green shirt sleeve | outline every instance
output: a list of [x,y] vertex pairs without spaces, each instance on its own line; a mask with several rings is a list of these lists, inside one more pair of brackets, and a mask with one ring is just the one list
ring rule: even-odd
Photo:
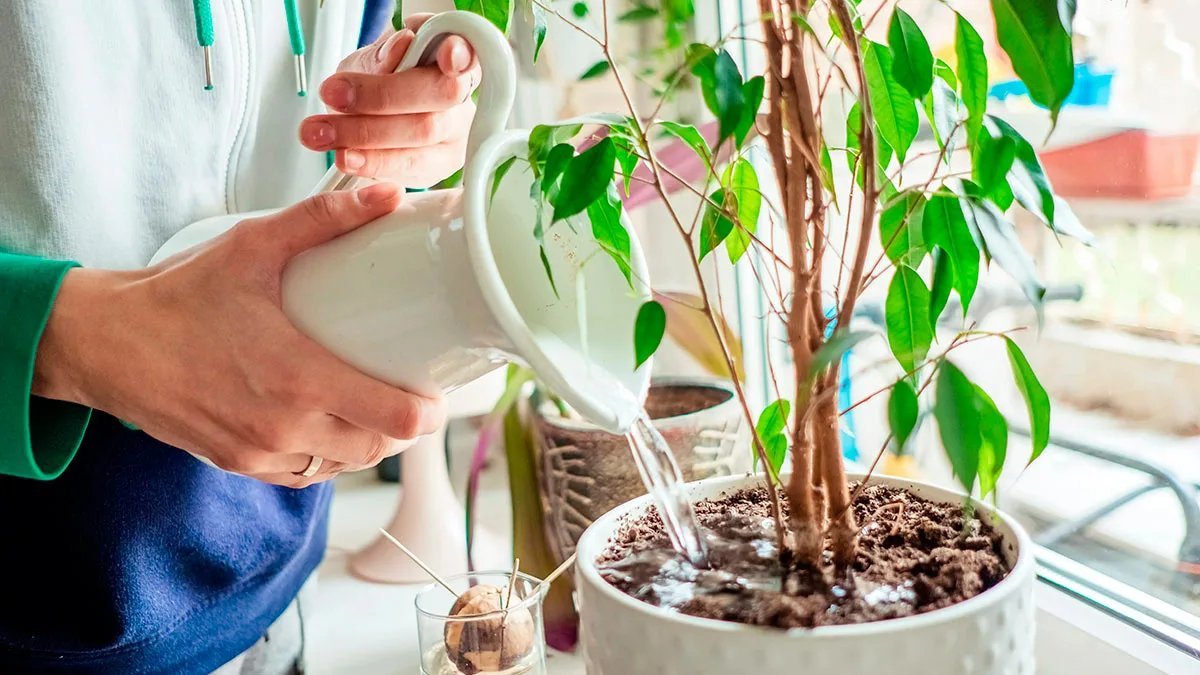
[[63,277],[76,263],[0,252],[0,474],[42,480],[54,479],[63,472],[78,449],[91,416],[91,409],[80,405],[32,396],[31,389],[37,348]]

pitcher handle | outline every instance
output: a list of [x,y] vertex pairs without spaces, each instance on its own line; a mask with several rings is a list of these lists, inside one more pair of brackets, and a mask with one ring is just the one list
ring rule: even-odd
[[[421,26],[395,72],[399,72],[415,67],[435,64],[437,49],[445,38],[451,35],[457,35],[465,39],[475,51],[482,71],[482,80],[479,86],[476,113],[469,131],[465,160],[469,162],[484,141],[504,130],[515,99],[516,72],[511,48],[501,31],[483,17],[473,13],[462,11],[450,11],[431,17]],[[355,188],[365,178],[346,174],[333,165],[310,194]]]

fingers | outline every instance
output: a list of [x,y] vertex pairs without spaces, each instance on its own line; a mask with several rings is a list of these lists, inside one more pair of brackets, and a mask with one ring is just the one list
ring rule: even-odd
[[454,173],[463,164],[464,146],[457,141],[423,148],[362,151],[356,150],[339,150],[334,163],[345,173],[366,177],[384,177],[410,187],[417,188],[429,187]]
[[249,226],[257,239],[264,242],[280,257],[280,261],[285,261],[306,250],[350,231],[394,210],[400,201],[399,189],[391,183],[381,183],[351,192],[335,192],[316,195],[273,215],[244,222],[243,226]]
[[439,47],[436,57],[439,68],[443,74],[449,77],[457,77],[467,73],[477,66],[474,52],[464,39],[456,35],[451,35],[445,39]]
[[405,115],[348,115],[342,114],[316,115],[308,118],[301,124],[300,135],[302,143],[310,149],[320,151],[346,148],[369,149],[412,148],[433,145],[461,136],[461,130],[469,125],[473,112],[470,106],[459,105],[445,112],[428,112]]
[[449,75],[434,67],[420,67],[398,73],[380,74],[376,73],[344,72],[333,75],[325,80],[320,89],[321,99],[333,110],[342,113],[380,115],[444,111],[463,103],[469,96],[478,80],[476,68],[468,68],[465,72]]

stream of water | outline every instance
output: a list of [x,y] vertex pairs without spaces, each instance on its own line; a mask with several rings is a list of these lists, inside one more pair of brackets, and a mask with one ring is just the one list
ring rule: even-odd
[[693,507],[685,492],[682,474],[667,442],[654,426],[643,408],[626,435],[634,459],[644,484],[655,503],[674,548],[691,563],[696,566],[704,565],[707,557],[707,547],[698,525]]

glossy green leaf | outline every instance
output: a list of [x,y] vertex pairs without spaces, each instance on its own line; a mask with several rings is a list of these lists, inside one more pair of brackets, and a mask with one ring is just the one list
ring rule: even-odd
[[551,195],[558,180],[562,175],[568,164],[574,156],[575,150],[574,146],[568,143],[561,143],[551,148],[544,165],[541,178],[541,190],[543,195]]
[[782,433],[786,426],[791,407],[790,401],[783,399],[778,399],[764,408],[759,417],[756,426],[756,431],[761,439],[765,439]]
[[877,130],[882,138],[895,152],[902,163],[916,135],[919,125],[916,104],[912,96],[892,75],[892,56],[887,47],[878,43],[868,42],[863,59],[868,92]]
[[972,137],[986,114],[988,87],[988,66],[983,40],[967,19],[957,14],[955,34],[955,49],[957,61],[957,77],[962,93],[962,99],[968,113],[968,122]]
[[667,133],[683,142],[693,150],[707,165],[712,166],[712,155],[707,143],[702,134],[692,125],[666,120],[661,120],[655,123]]
[[[846,141],[847,151],[846,156],[849,169],[855,173],[856,182],[861,189],[864,185],[864,176],[860,164],[860,132],[862,128],[861,106],[856,102],[851,108],[847,115]],[[890,164],[893,153],[892,148],[876,133],[876,167],[877,183],[883,185],[886,181],[886,170]]]
[[494,198],[495,194],[503,180],[504,177],[511,168],[517,159],[515,156],[509,158],[498,165],[494,172],[492,182],[489,199]]
[[737,206],[736,197],[730,192],[720,187],[709,196],[709,203],[705,204],[700,230],[698,258],[702,260],[710,253],[718,248],[734,229],[734,222],[725,214],[737,212]]
[[957,124],[965,119],[965,111],[962,106],[959,97],[948,83],[939,78],[933,84],[930,92],[924,97],[922,104],[939,147],[943,147],[949,142]]
[[616,150],[612,138],[606,137],[571,159],[564,170],[559,189],[551,202],[554,208],[553,222],[569,217],[586,209],[588,205],[605,194],[613,180],[616,157]]
[[1030,437],[1033,445],[1031,456],[1028,463],[1032,463],[1043,453],[1049,442],[1051,408],[1049,396],[1037,377],[1020,347],[1011,338],[1005,337],[1007,352],[1017,386],[1025,401],[1029,417],[1030,427]]
[[944,449],[949,459],[953,472],[969,494],[972,490],[979,469],[979,454],[982,443],[981,424],[975,387],[960,369],[948,361],[944,361],[939,369],[936,381],[934,412]]
[[1007,452],[1008,430],[1007,421],[985,390],[975,385],[975,400],[979,415],[980,433],[980,446],[978,466],[977,470],[981,497],[985,497],[995,492],[998,481],[1003,470]]
[[827,144],[822,140],[819,159],[821,170],[821,179],[822,185],[829,195],[836,210],[838,203],[831,153]]
[[666,327],[666,313],[661,304],[651,299],[642,305],[636,317],[634,341],[636,362],[636,367],[641,367],[657,350],[662,340]]
[[888,290],[885,305],[885,321],[890,348],[900,366],[911,374],[926,357],[933,338],[929,317],[930,297],[929,291],[916,271],[904,265],[898,265]]
[[622,143],[617,143],[616,157],[622,173],[624,190],[627,197],[630,193],[630,186],[637,167],[640,160],[639,156],[627,145]]
[[917,424],[919,410],[917,393],[909,380],[905,378],[897,381],[892,387],[889,397],[887,413],[890,431],[895,441],[897,450],[902,453]]
[[738,159],[726,169],[723,182],[736,199],[737,209],[737,222],[726,240],[726,247],[731,263],[736,264],[749,248],[752,240],[751,235],[757,231],[757,226],[762,200],[758,178],[753,165],[744,157]]
[[953,69],[944,61],[939,58],[935,58],[933,69],[935,77],[941,79],[944,83],[948,85],[951,90],[956,92],[958,88],[958,79]]
[[1007,175],[1014,162],[1017,148],[1015,143],[1009,138],[1003,136],[994,138],[987,134],[979,134],[976,138],[976,152],[972,164],[972,176],[981,189],[989,196],[994,194],[1003,186],[1007,189]]
[[630,236],[621,221],[622,204],[614,189],[610,187],[606,197],[595,201],[587,206],[586,212],[592,227],[592,234],[596,241],[614,262],[632,288],[631,249]]
[[924,258],[926,250],[922,233],[922,221],[926,198],[919,191],[904,192],[901,197],[883,210],[879,217],[880,242],[890,260],[894,263],[902,262],[915,269]]
[[[777,476],[782,466],[787,451],[787,440],[784,434],[791,408],[790,400],[778,399],[765,407],[759,416],[756,426],[756,433],[766,452],[772,475]],[[754,468],[757,469],[758,456],[754,452]]]
[[1045,292],[1045,287],[1038,278],[1036,267],[1033,260],[1021,245],[1014,226],[998,208],[991,204],[971,197],[962,201],[966,214],[980,234],[991,258],[1014,279],[1030,302],[1036,306],[1040,306]]
[[740,147],[744,142],[753,127],[764,96],[765,80],[762,76],[754,76],[745,82],[742,88],[743,103],[741,117],[734,132],[735,143]]
[[586,2],[578,1],[572,4],[572,14],[577,18],[584,18],[588,16],[590,12],[589,8]]
[[1058,2],[1054,0],[990,0],[996,25],[998,42],[1010,59],[1015,72],[1026,86],[1032,99],[1050,109],[1052,120],[1056,120],[1058,113],[1074,85],[1074,62],[1071,30],[1069,25],[1064,25]]
[[872,331],[848,331],[844,330],[835,332],[817,351],[812,358],[809,377],[814,377],[820,374],[827,368],[840,362],[843,356],[861,342],[878,334]]
[[620,15],[617,20],[620,22],[632,22],[643,21],[657,17],[659,13],[657,9],[653,7],[645,5],[639,5]]
[[894,79],[910,93],[914,99],[919,99],[929,92],[933,82],[933,57],[928,43],[920,28],[910,15],[897,6],[893,13],[888,32],[888,43],[893,57],[892,72]]
[[532,27],[534,42],[533,61],[536,63],[547,34],[548,26],[545,12],[541,6],[532,2],[531,0],[526,0],[529,21]]
[[742,76],[729,51],[721,50],[712,56],[703,58],[692,70],[701,80],[701,92],[706,105],[718,121],[719,139],[723,140],[733,135],[740,125],[745,105]]
[[456,9],[473,13],[482,16],[498,28],[503,33],[507,33],[511,6],[510,0],[453,0]]
[[572,138],[582,130],[582,123],[565,123],[567,124],[537,125],[530,131],[527,157],[536,178],[540,176],[541,168],[544,164],[551,148]]
[[611,63],[607,60],[601,60],[592,65],[579,76],[579,81],[585,81],[599,77],[609,72],[611,68]]
[[978,284],[980,252],[971,233],[957,196],[943,193],[932,196],[925,206],[922,227],[925,241],[942,249],[948,254],[953,264],[955,282],[954,287],[959,295],[965,315]]
[[951,258],[941,248],[935,247],[932,252],[933,273],[930,291],[931,295],[930,318],[933,331],[936,339],[938,322],[946,306],[949,296],[954,284],[954,270]]
[[544,247],[539,245],[539,257],[546,275],[556,299],[560,299],[560,297],[551,266]]

